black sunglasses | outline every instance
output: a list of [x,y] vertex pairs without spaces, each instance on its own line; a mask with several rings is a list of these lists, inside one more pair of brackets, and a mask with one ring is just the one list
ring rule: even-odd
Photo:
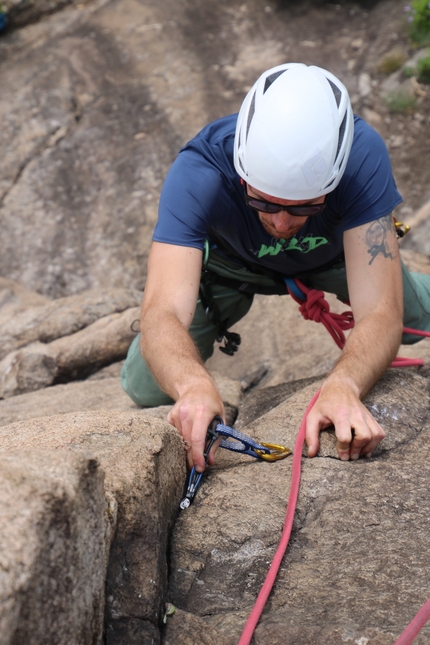
[[270,202],[250,196],[249,196],[245,186],[245,200],[247,205],[258,211],[270,214],[274,214],[282,211],[286,211],[291,215],[297,217],[306,217],[320,214],[326,207],[325,201],[319,204],[310,204],[292,205],[286,206]]

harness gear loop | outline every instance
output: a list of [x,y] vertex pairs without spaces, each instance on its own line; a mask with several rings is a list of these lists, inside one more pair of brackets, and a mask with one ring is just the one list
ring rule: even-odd
[[228,321],[222,321],[220,312],[213,295],[212,286],[216,281],[216,274],[208,270],[206,267],[209,257],[209,241],[205,240],[204,254],[199,293],[200,299],[205,311],[207,320],[216,326],[218,330],[216,341],[220,343],[225,339],[225,345],[218,348],[227,355],[233,356],[238,349],[241,342],[241,338],[239,334],[227,331],[227,325]]
[[396,234],[398,239],[402,238],[411,230],[410,226],[399,221],[393,216]]

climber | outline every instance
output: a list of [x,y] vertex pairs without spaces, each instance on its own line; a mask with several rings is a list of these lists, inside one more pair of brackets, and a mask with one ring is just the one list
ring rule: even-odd
[[216,414],[225,419],[222,399],[203,363],[213,354],[214,341],[225,339],[224,352],[234,354],[240,339],[228,330],[250,310],[254,293],[285,293],[284,277],[298,277],[307,286],[336,294],[340,300],[350,302],[355,321],[340,359],[324,382],[319,399],[307,420],[306,438],[310,458],[318,454],[320,430],[334,424],[340,460],[370,457],[385,433],[361,401],[395,356],[401,342],[414,343],[418,338],[401,334],[403,326],[430,330],[429,306],[421,305],[430,299],[430,277],[409,273],[401,262],[392,212],[402,200],[394,181],[388,152],[380,136],[360,117],[354,116],[346,87],[332,74],[318,67],[291,62],[271,69],[262,74],[245,98],[238,115],[227,116],[208,125],[180,151],[167,176],[161,194],[158,219],[153,236],[141,316],[141,333],[131,345],[120,379],[126,392],[140,407],[175,403],[167,418],[184,437],[189,465],[201,473],[205,466],[203,451],[207,428]]

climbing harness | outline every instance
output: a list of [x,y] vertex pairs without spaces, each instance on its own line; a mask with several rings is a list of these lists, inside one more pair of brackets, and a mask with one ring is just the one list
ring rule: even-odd
[[224,346],[219,347],[220,351],[228,355],[233,356],[241,343],[241,338],[239,334],[227,331],[227,321],[223,322],[221,318],[221,314],[213,296],[212,287],[214,283],[214,278],[215,274],[203,268],[201,278],[199,293],[200,300],[205,310],[206,318],[216,326],[218,330],[216,341],[220,343],[225,340]]
[[220,312],[215,301],[212,290],[212,285],[215,283],[217,275],[207,269],[207,264],[209,259],[210,249],[209,240],[205,239],[205,243],[202,270],[199,291],[200,300],[205,310],[205,314],[208,321],[212,322],[218,329],[216,341],[220,343],[225,339],[225,345],[219,348],[222,352],[228,355],[233,356],[238,349],[241,342],[241,338],[239,334],[227,331],[227,322],[222,321]]
[[[291,450],[284,446],[276,444],[256,441],[250,437],[230,426],[224,425],[223,420],[216,415],[208,428],[204,452],[204,457],[207,464],[210,451],[215,443],[221,438],[220,447],[234,452],[243,454],[267,461],[274,461],[282,459],[291,454]],[[190,472],[185,496],[180,503],[180,508],[183,510],[190,506],[202,481],[203,473],[198,473],[194,466]]]
[[[199,298],[204,309],[207,320],[217,327],[217,334],[216,341],[220,343],[225,340],[224,346],[219,347],[220,351],[232,357],[238,349],[241,342],[240,334],[228,331],[229,320],[223,321],[213,294],[213,285],[220,285],[236,291],[251,298],[256,294],[269,295],[283,295],[287,293],[282,279],[269,272],[265,276],[270,278],[271,284],[262,285],[258,283],[241,280],[221,275],[208,267],[211,245],[206,238],[203,254],[203,261],[199,292]],[[223,254],[234,257],[233,251],[225,248],[226,242],[222,248]],[[252,272],[258,270],[258,266],[247,265],[248,270]]]
[[[351,311],[346,311],[341,314],[332,313],[322,291],[307,288],[298,278],[281,278],[276,274],[268,271],[266,276],[271,278],[273,284],[265,285],[239,280],[218,274],[208,268],[211,248],[210,242],[206,238],[203,254],[203,262],[199,294],[207,319],[217,327],[218,331],[216,340],[219,344],[224,340],[225,344],[218,349],[231,357],[236,353],[241,343],[241,338],[239,334],[228,331],[228,321],[222,321],[220,312],[214,298],[212,288],[215,284],[236,290],[251,297],[256,294],[269,295],[284,295],[288,293],[299,305],[299,310],[305,319],[320,322],[324,325],[340,349],[343,349],[346,339],[343,332],[350,329],[354,326],[354,319]],[[397,238],[403,238],[410,230],[410,226],[398,220],[393,215],[393,220]],[[392,367],[400,366],[423,365],[419,359],[405,359],[398,357],[392,362]],[[226,256],[234,256],[234,249],[221,247]],[[258,266],[247,266],[251,272],[257,271]],[[227,242],[223,241],[224,247]]]

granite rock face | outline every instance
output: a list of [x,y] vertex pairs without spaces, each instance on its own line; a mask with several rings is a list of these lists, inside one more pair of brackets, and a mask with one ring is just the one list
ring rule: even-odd
[[101,291],[97,290],[83,292],[78,295],[60,298],[50,302],[38,294],[30,292],[34,300],[38,298],[41,302],[36,302],[38,306],[33,306],[33,302],[29,301],[24,311],[3,322],[0,333],[0,358],[4,358],[8,353],[37,341],[47,344],[57,339],[73,334],[94,323],[101,318],[113,314],[122,312],[129,308],[141,306],[142,293],[133,290],[118,289]]
[[104,475],[95,457],[88,453],[77,453],[62,451],[25,449],[0,452],[0,482],[2,493],[0,503],[0,629],[2,645],[54,643],[61,645],[101,645],[105,601],[104,584],[113,525],[105,520],[107,508],[104,487]]
[[[46,304],[39,303],[5,319],[0,335],[1,345],[0,358],[0,399],[44,388],[54,383],[74,380],[85,377],[103,367],[124,358],[135,335],[134,326],[139,317],[139,307],[142,294],[134,290],[87,291],[79,295],[61,298]],[[34,300],[39,294],[34,294]]]
[[37,293],[25,288],[23,285],[7,278],[0,278],[0,319],[2,326],[8,321],[24,311],[34,307],[38,307],[49,303],[49,299]]
[[[8,425],[17,421],[27,420],[45,416],[51,416],[73,412],[80,412],[92,410],[97,410],[106,412],[110,410],[136,411],[137,407],[131,400],[121,387],[119,375],[120,364],[114,364],[106,368],[107,373],[112,375],[105,378],[100,377],[102,371],[95,373],[90,379],[51,386],[37,391],[11,397],[0,401],[0,426]],[[212,373],[225,406],[227,423],[233,424],[237,417],[238,411],[243,394],[241,383],[228,378],[218,373]],[[172,406],[161,406],[156,408],[145,408],[145,414],[165,421]]]
[[[138,411],[119,387],[117,367],[134,335],[131,324],[137,318],[160,189],[166,173],[181,146],[209,121],[237,111],[250,86],[264,69],[292,59],[327,67],[346,82],[356,114],[362,115],[381,133],[389,149],[398,188],[406,201],[396,211],[414,229],[402,244],[406,261],[415,270],[428,272],[428,260],[413,251],[428,253],[429,173],[428,87],[409,81],[418,104],[416,114],[392,115],[383,102],[380,61],[394,46],[408,49],[397,2],[385,0],[364,5],[224,0],[219,2],[106,0],[76,3],[52,16],[67,0],[6,1],[12,25],[0,38],[0,245],[0,397],[0,462],[1,498],[0,632],[7,645],[59,643],[129,645],[236,645],[278,542],[290,483],[291,459],[269,465],[220,451],[192,507],[178,516],[178,504],[186,477],[183,440],[164,420],[169,408]],[[428,597],[429,373],[423,369],[388,373],[365,401],[388,434],[372,459],[344,464],[337,459],[333,431],[323,431],[318,458],[303,458],[303,478],[292,538],[278,579],[255,635],[255,645],[390,645]],[[230,378],[217,380],[230,422],[259,439],[292,445],[307,403],[340,354],[322,327],[303,320],[289,297],[256,297],[250,315],[236,327],[244,340],[234,360],[216,351],[208,367]],[[429,341],[399,352],[430,361]],[[173,602],[177,610],[163,622],[166,600]],[[414,642],[427,645],[430,635],[428,626]],[[46,19],[23,29],[14,28],[41,15]],[[343,311],[344,306],[330,298],[331,309]]]
[[94,323],[70,336],[66,336],[49,343],[35,342],[8,354],[0,363],[0,397],[5,398],[45,388],[57,382],[65,382],[83,378],[103,367],[124,358],[135,335],[132,324],[138,319],[140,309],[137,307],[129,309],[122,313],[103,317]]
[[[108,558],[108,569],[94,563],[100,576],[98,590],[101,600],[106,597],[105,637],[108,645],[145,645],[152,642],[159,643],[159,624],[161,611],[166,598],[167,572],[167,545],[169,535],[182,495],[185,478],[185,453],[181,439],[176,430],[166,423],[138,412],[92,412],[46,417],[2,427],[0,433],[0,444],[7,455],[18,450],[35,451],[33,459],[37,464],[37,454],[48,451],[50,460],[61,470],[61,455],[67,450],[78,457],[89,452],[95,456],[105,474],[105,490],[108,508],[103,507],[100,520],[109,519],[115,532]],[[92,537],[83,530],[78,532],[71,539],[79,544],[88,542],[90,549]],[[20,597],[15,594],[11,600],[11,607],[16,607]],[[28,513],[31,521],[37,522],[30,506]],[[53,606],[50,620],[55,621],[57,614]],[[68,642],[93,643],[89,640],[74,641],[71,637]],[[30,642],[37,644],[45,642],[41,637]],[[108,553],[110,544],[105,540],[103,546]],[[86,572],[77,582],[84,585]],[[24,548],[31,548],[31,543],[26,546],[23,538]],[[101,625],[97,637],[101,640]],[[38,561],[37,566],[41,567],[44,563]],[[57,556],[53,554],[54,567]],[[61,603],[68,600],[62,596]],[[95,531],[94,540],[98,537]]]
[[[337,458],[333,432],[323,431],[319,455],[311,460],[304,459],[302,481],[291,541],[273,592],[256,632],[255,641],[261,645],[293,644],[302,645],[341,645],[346,642],[393,643],[428,597],[426,573],[428,565],[429,539],[427,527],[430,508],[426,495],[426,482],[429,476],[428,455],[430,436],[428,417],[429,401],[429,371],[392,370],[388,373],[366,399],[366,404],[388,434],[371,459],[344,463]],[[247,457],[233,458],[219,450],[217,464],[208,477],[194,504],[180,515],[173,533],[169,601],[183,611],[194,614],[226,638],[229,644],[236,643],[269,567],[281,534],[291,477],[291,458],[272,463],[258,463]],[[260,440],[272,441],[292,447],[305,409],[319,385],[315,383],[287,395],[285,400],[244,427],[243,431]],[[415,642],[423,645],[429,641],[430,629],[427,625]],[[178,643],[187,629],[176,622]],[[273,400],[272,387],[267,394]]]

